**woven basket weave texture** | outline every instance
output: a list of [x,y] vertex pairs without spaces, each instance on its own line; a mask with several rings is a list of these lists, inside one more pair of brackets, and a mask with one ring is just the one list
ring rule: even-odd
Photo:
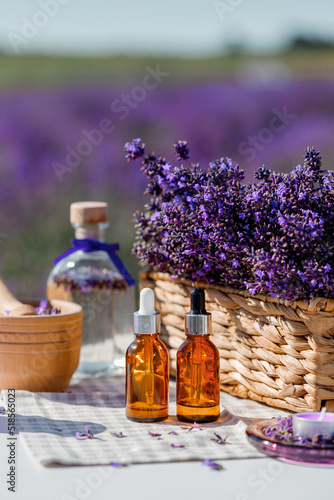
[[275,407],[301,412],[310,410],[319,411],[324,403],[329,410],[334,411],[334,300],[320,298],[307,301],[290,302],[261,296],[253,296],[246,292],[199,283],[172,280],[165,273],[141,273],[140,287],[150,287],[154,289],[157,297],[156,306],[162,315],[162,339],[169,349],[170,355],[171,374],[176,375],[176,357],[177,349],[185,339],[184,328],[184,314],[189,311],[190,299],[190,292],[193,286],[200,286],[206,289],[207,311],[212,313],[213,330],[212,339],[220,351],[221,363],[221,389],[234,395],[259,401]]

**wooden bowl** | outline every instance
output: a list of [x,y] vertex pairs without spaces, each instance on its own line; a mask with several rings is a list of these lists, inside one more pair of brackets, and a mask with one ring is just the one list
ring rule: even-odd
[[61,309],[61,313],[56,315],[26,316],[0,316],[0,390],[7,389],[26,390],[36,392],[59,392],[65,389],[78,365],[80,353],[82,329],[82,308],[78,304],[54,299],[50,304],[54,307]]

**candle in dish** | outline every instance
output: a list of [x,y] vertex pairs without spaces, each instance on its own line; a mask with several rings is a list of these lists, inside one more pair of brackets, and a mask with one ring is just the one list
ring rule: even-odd
[[320,435],[328,440],[334,440],[334,413],[327,413],[324,407],[321,412],[307,413],[299,413],[293,415],[293,433],[302,437],[306,439],[312,439],[316,435]]

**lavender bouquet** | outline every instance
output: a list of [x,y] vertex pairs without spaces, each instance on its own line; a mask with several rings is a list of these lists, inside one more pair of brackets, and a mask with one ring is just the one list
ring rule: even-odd
[[146,205],[144,211],[136,214],[137,236],[133,250],[143,264],[151,266],[156,271],[169,273],[172,278],[181,278],[224,286],[287,300],[306,299],[318,296],[334,299],[334,174],[322,168],[321,155],[313,148],[307,148],[303,165],[299,165],[288,174],[279,174],[262,167],[255,172],[256,183],[244,183],[244,172],[228,158],[221,158],[209,164],[206,170],[189,161],[189,149],[185,141],[179,141],[172,146],[180,164],[175,166],[153,153],[145,156],[145,146],[139,138],[125,144],[126,159],[131,160],[141,159],[142,170],[148,181],[147,192],[151,197],[150,203]]

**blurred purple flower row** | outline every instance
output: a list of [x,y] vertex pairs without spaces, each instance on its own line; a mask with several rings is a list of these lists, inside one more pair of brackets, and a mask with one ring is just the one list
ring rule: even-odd
[[[332,131],[334,127],[334,87],[331,81],[291,81],[281,87],[251,86],[228,81],[184,86],[163,84],[148,94],[147,98],[131,110],[128,117],[122,121],[109,105],[123,93],[131,92],[131,86],[86,86],[58,89],[5,92],[0,95],[0,195],[2,212],[0,232],[9,236],[1,239],[1,264],[6,276],[21,282],[20,291],[25,294],[40,291],[37,281],[45,279],[52,265],[53,258],[67,248],[72,232],[68,222],[69,203],[74,200],[102,198],[109,202],[112,221],[110,238],[121,243],[121,256],[133,271],[137,270],[135,258],[129,255],[134,234],[131,224],[133,211],[143,200],[142,194],[145,184],[143,176],[127,163],[123,156],[123,145],[129,137],[143,136],[160,151],[167,155],[171,152],[170,145],[178,136],[187,139],[194,157],[204,165],[211,159],[220,156],[222,152],[244,167],[247,181],[252,179],[254,171],[265,162],[276,170],[285,171],[298,162],[306,144],[316,145],[322,152],[327,164],[334,159],[332,147]],[[103,118],[111,118],[116,128],[72,171],[65,174],[62,183],[58,181],[52,166],[55,161],[64,163],[68,147],[75,149],[84,136],[82,131],[96,129]],[[296,117],[265,145],[261,143],[254,160],[250,161],[240,146],[269,126],[275,109],[282,113],[285,108]]]

